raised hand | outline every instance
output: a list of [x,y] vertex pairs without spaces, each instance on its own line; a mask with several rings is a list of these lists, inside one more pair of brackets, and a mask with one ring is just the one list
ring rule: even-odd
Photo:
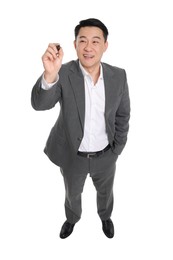
[[63,56],[64,54],[62,48],[63,47],[58,48],[59,44],[51,43],[48,46],[48,47],[42,57],[42,60],[45,71],[44,72],[44,77],[47,82],[47,83],[51,83],[55,81],[57,77],[57,73],[58,73],[61,67],[62,63]]

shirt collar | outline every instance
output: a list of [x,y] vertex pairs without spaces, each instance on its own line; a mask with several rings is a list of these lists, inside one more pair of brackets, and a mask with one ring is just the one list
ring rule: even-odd
[[[79,65],[82,72],[83,76],[90,76],[91,78],[91,76],[84,68],[80,62],[79,60]],[[103,79],[103,71],[101,63],[100,64],[100,74],[99,79]]]

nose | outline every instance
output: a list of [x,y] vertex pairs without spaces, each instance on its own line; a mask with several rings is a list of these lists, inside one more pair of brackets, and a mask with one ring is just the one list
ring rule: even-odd
[[86,51],[90,51],[92,48],[91,42],[87,42],[85,48]]

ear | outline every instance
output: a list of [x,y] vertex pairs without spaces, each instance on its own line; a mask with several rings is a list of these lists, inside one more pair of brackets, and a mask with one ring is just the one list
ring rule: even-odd
[[74,40],[73,45],[74,43],[74,47],[76,50],[76,40]]
[[104,49],[104,53],[107,49],[108,47],[108,41],[106,41],[105,44]]

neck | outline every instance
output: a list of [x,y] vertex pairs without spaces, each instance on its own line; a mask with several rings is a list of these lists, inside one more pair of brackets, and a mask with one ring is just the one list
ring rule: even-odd
[[96,65],[98,66],[87,68],[89,67],[83,67],[90,75],[95,85],[96,83],[97,82],[100,75],[100,64]]

